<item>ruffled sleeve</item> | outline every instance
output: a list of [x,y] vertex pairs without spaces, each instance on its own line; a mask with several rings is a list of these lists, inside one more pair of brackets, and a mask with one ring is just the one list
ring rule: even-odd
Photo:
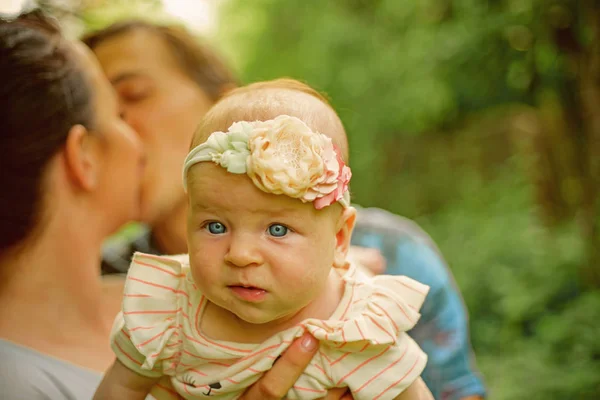
[[323,369],[336,387],[345,386],[349,387],[355,399],[390,399],[395,397],[407,388],[419,377],[426,365],[427,356],[406,332],[415,326],[420,316],[419,311],[428,292],[429,287],[404,276],[380,276],[362,281],[348,280],[346,291],[350,290],[347,300],[347,309],[337,321],[307,320],[305,327],[322,343],[321,352]]
[[121,362],[131,369],[145,376],[154,377],[174,374],[181,355],[181,342],[183,314],[191,305],[185,287],[187,269],[178,257],[165,257],[136,253],[133,257],[125,285],[122,311],[114,323],[111,342],[113,350]]
[[305,322],[305,326],[317,339],[331,343],[335,346],[344,344],[349,351],[362,349],[366,343],[373,345],[389,345],[395,343],[399,334],[414,328],[420,317],[419,310],[422,306],[429,289],[429,287],[405,276],[379,276],[361,281],[348,278],[345,299],[347,303],[344,311],[341,315],[337,316],[339,320],[317,320],[310,319]]

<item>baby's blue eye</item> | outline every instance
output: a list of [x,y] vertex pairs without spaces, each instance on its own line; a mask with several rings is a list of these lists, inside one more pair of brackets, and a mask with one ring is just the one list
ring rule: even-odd
[[288,228],[286,226],[279,224],[274,224],[268,227],[269,234],[275,237],[281,237],[285,236],[288,232]]
[[218,222],[211,222],[207,224],[207,228],[210,233],[215,234],[221,234],[225,232],[226,230],[225,226],[222,223]]

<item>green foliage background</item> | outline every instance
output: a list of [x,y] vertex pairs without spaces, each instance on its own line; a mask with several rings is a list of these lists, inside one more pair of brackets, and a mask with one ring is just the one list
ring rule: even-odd
[[350,139],[354,200],[363,205],[380,206],[417,220],[433,236],[448,259],[469,308],[473,346],[493,399],[600,399],[600,290],[584,290],[577,271],[586,262],[584,241],[571,214],[549,227],[543,217],[543,199],[536,197],[536,160],[544,155],[528,149],[526,133],[515,127],[514,115],[540,104],[566,81],[565,62],[547,35],[548,13],[572,10],[569,2],[441,0],[335,0],[326,2],[314,0],[257,0],[250,2],[232,0],[224,10],[218,38],[246,82],[289,76],[303,80],[328,94],[346,126]]
[[[328,94],[345,124],[350,138],[354,201],[366,206],[379,206],[416,220],[433,236],[449,262],[469,309],[473,344],[492,399],[599,399],[600,391],[600,289],[581,272],[598,269],[587,253],[598,244],[597,237],[581,228],[597,222],[597,205],[583,209],[584,180],[576,167],[584,131],[568,126],[582,106],[569,100],[579,82],[569,38],[593,49],[593,24],[586,19],[597,3],[562,0],[330,0],[229,0],[223,3],[215,46],[222,49],[245,82],[288,76],[297,78]],[[86,26],[95,28],[135,13],[131,2],[112,1],[114,7],[83,10],[81,16]],[[135,0],[146,7],[144,14],[154,14],[161,2]]]

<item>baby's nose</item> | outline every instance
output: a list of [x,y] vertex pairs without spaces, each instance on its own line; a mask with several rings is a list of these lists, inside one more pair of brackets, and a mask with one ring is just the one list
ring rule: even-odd
[[261,264],[262,260],[261,252],[260,252],[258,244],[259,239],[249,234],[236,234],[232,237],[228,251],[225,256],[225,261],[230,264],[237,267],[244,267]]

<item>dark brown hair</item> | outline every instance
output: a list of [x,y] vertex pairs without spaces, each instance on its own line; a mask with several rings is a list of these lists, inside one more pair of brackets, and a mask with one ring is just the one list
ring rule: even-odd
[[87,34],[82,39],[92,50],[106,40],[137,30],[145,30],[154,34],[163,39],[185,73],[215,102],[222,96],[224,88],[230,88],[238,86],[238,82],[233,73],[210,47],[192,35],[183,27],[167,25],[159,25],[139,20],[126,20],[114,24],[101,30]]
[[93,107],[89,83],[71,43],[64,39],[56,25],[38,10],[21,16],[13,20],[0,20],[0,187],[4,193],[0,196],[0,254],[16,246],[32,235],[41,221],[44,195],[44,172],[50,160],[64,145],[70,128],[79,123],[91,129],[93,124]]

